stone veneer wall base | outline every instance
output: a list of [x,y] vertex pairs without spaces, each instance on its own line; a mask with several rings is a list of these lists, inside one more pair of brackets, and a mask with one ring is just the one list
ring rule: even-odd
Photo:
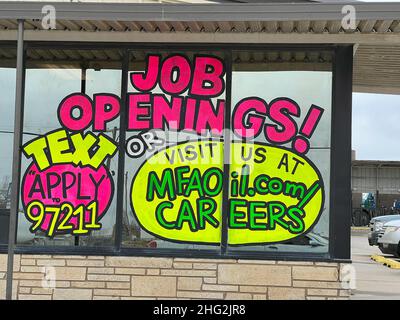
[[[340,271],[344,264],[334,263],[249,260],[228,260],[173,258],[94,256],[52,255],[16,255],[14,275],[14,299],[141,299],[302,299],[349,299],[350,291],[346,289],[346,285],[340,277]],[[6,267],[7,256],[3,253],[0,257],[0,299],[5,299]],[[46,269],[49,274],[55,273],[56,279],[54,283],[45,279]]]

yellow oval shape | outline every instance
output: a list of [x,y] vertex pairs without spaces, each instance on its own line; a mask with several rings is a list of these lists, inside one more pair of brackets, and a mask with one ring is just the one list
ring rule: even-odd
[[[316,223],[322,211],[324,199],[323,181],[318,170],[310,160],[284,148],[257,143],[233,142],[231,146],[231,157],[229,187],[229,203],[226,222],[228,227],[228,244],[235,245],[263,244],[282,242],[296,237],[309,231]],[[131,192],[131,207],[142,228],[156,237],[176,242],[207,244],[221,244],[221,221],[223,181],[229,178],[223,176],[223,143],[218,141],[194,141],[180,144],[161,150],[146,161],[139,169],[132,183]]]
[[[230,198],[228,218],[228,244],[233,245],[268,244],[283,242],[294,238],[308,232],[317,222],[323,209],[325,192],[322,177],[314,164],[304,156],[299,155],[286,148],[257,143],[246,143],[236,142],[231,145],[230,186]],[[238,190],[234,190],[236,185]]]

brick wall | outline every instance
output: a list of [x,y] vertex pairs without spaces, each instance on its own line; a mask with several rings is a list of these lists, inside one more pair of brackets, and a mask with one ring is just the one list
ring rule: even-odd
[[[349,291],[342,288],[340,273],[341,264],[334,263],[233,260],[163,258],[84,256],[15,255],[14,299],[199,299],[338,299],[348,299]],[[0,255],[0,299],[5,297],[6,255]],[[43,287],[45,267],[54,267],[56,279],[54,288]]]

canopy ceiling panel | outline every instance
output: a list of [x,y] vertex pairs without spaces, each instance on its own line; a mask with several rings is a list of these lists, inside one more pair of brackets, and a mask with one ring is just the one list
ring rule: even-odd
[[[355,29],[347,30],[343,29],[339,20],[272,21],[180,21],[156,21],[90,20],[73,20],[57,19],[56,24],[56,30],[71,31],[105,32],[114,31],[122,32],[137,31],[152,33],[157,32],[169,33],[172,32],[190,32],[229,33],[233,32],[262,33],[288,33],[293,34],[316,33],[341,34],[343,33],[362,34],[376,33],[381,34],[400,33],[400,16],[398,19],[378,20],[357,20]],[[26,19],[24,25],[26,30],[31,30],[44,31],[40,19]],[[0,19],[0,30],[17,30],[17,19]]]

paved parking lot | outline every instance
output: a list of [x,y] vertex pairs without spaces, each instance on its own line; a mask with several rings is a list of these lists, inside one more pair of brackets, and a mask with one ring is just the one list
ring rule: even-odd
[[[352,256],[353,264],[356,270],[356,285],[357,287],[353,292],[351,299],[356,300],[383,299],[400,300],[400,269],[391,269],[370,259],[370,256],[375,254],[382,255],[377,246],[372,247],[368,245],[367,232],[363,231],[358,231],[356,232],[352,232]],[[394,257],[386,256],[392,258]]]

